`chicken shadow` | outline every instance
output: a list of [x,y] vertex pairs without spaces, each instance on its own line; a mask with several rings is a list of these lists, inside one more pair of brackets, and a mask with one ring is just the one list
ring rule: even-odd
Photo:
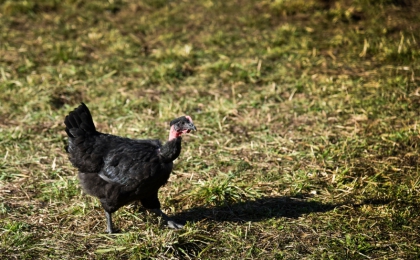
[[211,221],[222,222],[258,222],[266,219],[283,217],[296,219],[303,215],[316,212],[326,212],[337,209],[338,211],[342,206],[355,207],[359,207],[366,204],[381,205],[391,203],[387,200],[377,199],[367,199],[360,204],[348,203],[334,204],[317,202],[315,201],[308,201],[308,196],[300,196],[265,197],[258,199],[249,201],[234,203],[211,207],[195,207],[173,215],[174,218],[182,222],[184,221],[193,222]]

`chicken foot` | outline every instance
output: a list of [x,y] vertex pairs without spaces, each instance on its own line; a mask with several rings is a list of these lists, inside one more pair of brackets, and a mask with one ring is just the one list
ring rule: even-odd
[[185,226],[181,224],[176,222],[169,217],[164,213],[162,211],[160,208],[155,208],[157,209],[147,209],[152,212],[158,216],[162,217],[167,223],[168,227],[172,228],[173,229],[181,229]]

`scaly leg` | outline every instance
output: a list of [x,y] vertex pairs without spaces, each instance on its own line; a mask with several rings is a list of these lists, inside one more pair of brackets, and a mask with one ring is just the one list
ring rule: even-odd
[[157,209],[147,209],[152,212],[158,216],[162,217],[167,223],[170,228],[175,229],[182,229],[184,225],[177,223],[166,215],[166,214],[162,212],[160,208],[155,208]]
[[106,232],[110,234],[114,233],[112,219],[111,213],[110,213],[106,211],[105,210],[105,214],[107,222],[107,227]]

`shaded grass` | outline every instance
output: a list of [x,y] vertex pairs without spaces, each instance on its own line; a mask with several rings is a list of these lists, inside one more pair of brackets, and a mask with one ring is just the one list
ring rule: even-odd
[[[0,1],[0,256],[9,259],[41,258],[46,259],[135,259],[139,258],[264,259],[417,259],[420,253],[419,221],[420,185],[418,144],[419,78],[419,5],[414,1],[143,1]],[[190,114],[200,131],[184,139],[183,151],[168,185],[161,189],[160,197],[165,211],[179,220],[189,221],[184,231],[168,230],[155,218],[135,204],[124,207],[115,214],[115,221],[123,233],[110,236],[104,234],[105,224],[102,210],[97,200],[85,195],[79,187],[75,169],[69,163],[63,148],[66,142],[62,123],[65,115],[82,101],[89,105],[99,131],[135,138],[167,138],[167,122],[181,114]]]

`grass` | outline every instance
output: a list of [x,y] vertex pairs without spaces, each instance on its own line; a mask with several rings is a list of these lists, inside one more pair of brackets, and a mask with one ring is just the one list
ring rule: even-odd
[[[188,1],[115,0],[111,1],[48,0],[0,1],[0,258],[8,259],[416,259],[420,257],[420,213],[419,132],[420,34],[419,3],[408,0],[364,0]],[[97,200],[84,194],[78,183],[76,169],[70,165],[64,150],[66,139],[63,129],[63,118],[83,100],[90,108],[99,131],[135,138],[167,138],[169,120],[183,114],[191,115],[199,131],[185,138],[182,152],[168,184],[161,189],[160,196],[164,212],[189,222],[182,231],[170,230],[136,204],[121,208],[115,215],[115,223],[123,232],[115,235],[105,235],[105,217]]]

